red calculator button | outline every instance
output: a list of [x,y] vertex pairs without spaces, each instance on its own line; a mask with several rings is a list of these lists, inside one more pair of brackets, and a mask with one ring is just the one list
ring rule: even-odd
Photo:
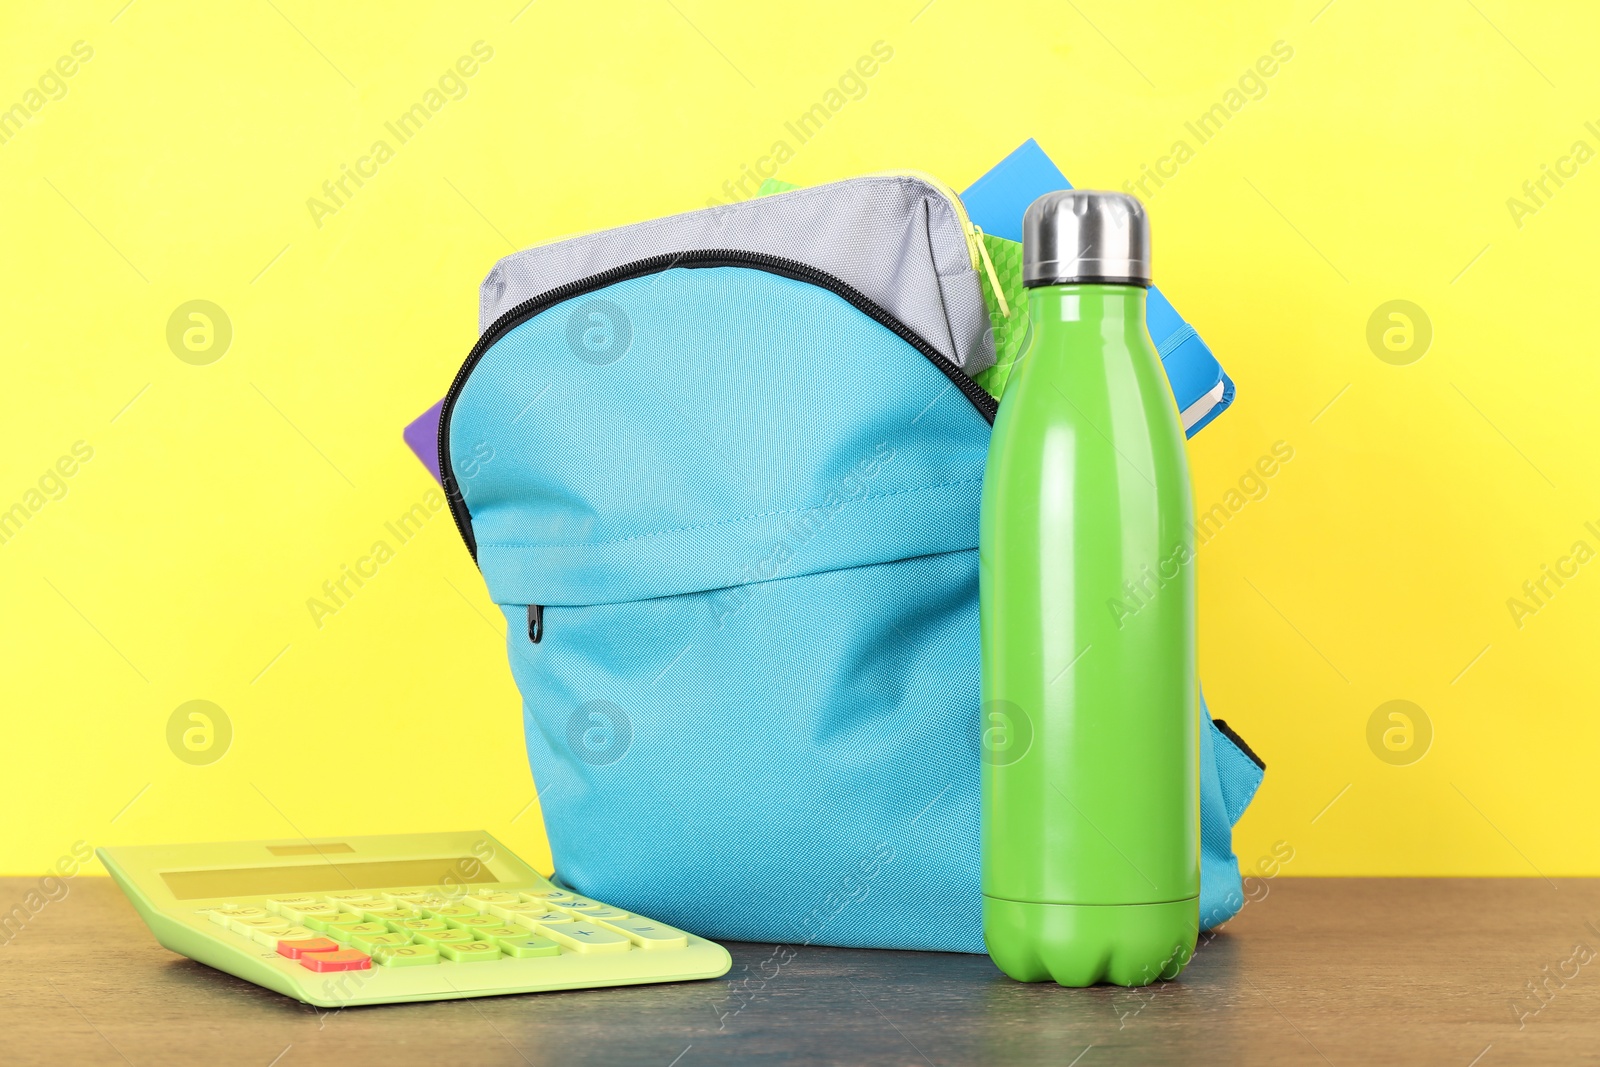
[[323,953],[334,952],[340,948],[339,944],[331,939],[320,937],[306,939],[278,941],[277,950],[279,954],[291,959],[298,959],[308,953]]
[[369,955],[354,949],[344,948],[333,951],[308,953],[300,957],[298,961],[302,966],[317,972],[326,972],[370,969],[372,960]]

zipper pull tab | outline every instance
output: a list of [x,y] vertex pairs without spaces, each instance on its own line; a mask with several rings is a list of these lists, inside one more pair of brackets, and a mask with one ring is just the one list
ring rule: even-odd
[[1009,319],[1011,312],[994,265],[984,242],[982,229],[974,225],[973,230],[976,240],[976,245],[986,273],[1000,310],[1002,317]]
[[530,643],[539,643],[542,638],[544,626],[544,607],[540,605],[529,605],[527,609],[527,632]]

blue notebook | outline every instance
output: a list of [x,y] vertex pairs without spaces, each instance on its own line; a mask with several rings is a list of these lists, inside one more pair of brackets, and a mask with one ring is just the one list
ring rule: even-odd
[[[1157,288],[1150,288],[1147,306],[1147,322],[1178,404],[1187,435],[1191,437],[1230,405],[1235,395],[1234,385],[1206,344]],[[1027,140],[960,195],[971,219],[988,234],[1020,243],[1023,213],[1033,200],[1047,192],[1073,187],[1034,139]]]

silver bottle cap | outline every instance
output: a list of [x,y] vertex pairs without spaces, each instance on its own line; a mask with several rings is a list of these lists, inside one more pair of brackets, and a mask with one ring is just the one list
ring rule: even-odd
[[1126,284],[1147,287],[1151,284],[1149,224],[1145,210],[1137,199],[1124,193],[1086,190],[1067,190],[1048,193],[1033,201],[1023,219],[1023,279],[1026,286],[1084,283]]

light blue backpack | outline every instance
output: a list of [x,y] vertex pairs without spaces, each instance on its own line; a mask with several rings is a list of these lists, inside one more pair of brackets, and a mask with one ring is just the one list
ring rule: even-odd
[[[971,380],[994,360],[971,225],[951,193],[918,177],[866,177],[630,226],[531,249],[501,260],[482,285],[482,335],[443,402],[439,463],[457,523],[507,621],[510,661],[523,697],[528,750],[560,881],[577,890],[716,939],[983,952],[979,888],[978,541],[980,488],[995,401]],[[1246,747],[1208,722],[1202,733],[1202,924],[1228,919],[1243,902],[1230,829],[1259,784],[1262,769]]]

